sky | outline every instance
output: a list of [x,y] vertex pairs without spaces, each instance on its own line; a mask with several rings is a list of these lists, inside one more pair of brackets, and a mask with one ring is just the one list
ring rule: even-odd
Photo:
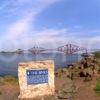
[[36,46],[48,48],[53,48],[61,46],[70,43],[74,44],[91,49],[100,49],[100,0],[0,0],[0,51],[7,50],[7,51],[11,50],[15,50],[20,48],[23,49],[28,49],[34,47],[32,46]]

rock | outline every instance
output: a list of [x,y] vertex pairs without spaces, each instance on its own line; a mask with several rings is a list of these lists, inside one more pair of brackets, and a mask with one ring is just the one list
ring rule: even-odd
[[64,69],[58,69],[55,73],[56,77],[61,77],[63,75],[67,75],[65,76],[69,75],[68,69],[66,68],[62,68]]
[[60,91],[58,97],[58,99],[67,99],[72,98],[72,95],[70,93],[66,93],[68,94],[61,92],[63,91]]
[[90,54],[90,57],[88,54],[88,57],[85,57],[79,62],[74,63],[73,66],[69,66],[68,68],[68,72],[69,72],[67,76],[72,80],[75,79],[82,77],[80,78],[85,78],[83,77],[88,78],[85,80],[92,80],[93,75],[98,73],[99,72],[100,74],[100,68],[98,63],[97,65],[97,61],[92,55],[92,58]]
[[65,99],[69,99],[68,100],[73,98],[74,94],[77,92],[77,89],[75,85],[71,83],[68,84],[63,86],[63,87],[58,93],[58,97],[57,95],[58,99],[58,100],[63,99],[61,100]]
[[76,86],[73,84],[68,84],[70,85],[65,85],[62,90],[64,93],[76,93],[77,91]]

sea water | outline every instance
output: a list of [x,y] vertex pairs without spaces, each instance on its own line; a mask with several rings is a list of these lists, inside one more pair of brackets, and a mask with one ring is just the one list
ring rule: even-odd
[[39,54],[25,53],[17,54],[19,53],[0,53],[0,76],[6,75],[10,75],[17,76],[18,72],[17,74],[18,67],[18,63],[22,62],[26,62],[40,60],[45,60],[50,59],[54,60],[55,64],[55,69],[65,67],[67,67],[67,65],[75,62],[79,60],[80,60],[80,55],[78,54],[73,54],[67,55],[63,53],[43,53]]

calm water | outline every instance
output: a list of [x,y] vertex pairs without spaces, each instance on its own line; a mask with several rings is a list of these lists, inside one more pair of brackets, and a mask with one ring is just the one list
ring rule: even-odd
[[80,59],[80,55],[76,54],[70,55],[66,55],[62,53],[50,53],[38,54],[26,53],[22,54],[10,53],[0,53],[0,76],[3,75],[12,75],[17,76],[18,63],[21,62],[26,62],[35,60],[39,60],[52,59],[55,61],[55,69],[62,67],[68,66],[67,65],[77,61]]

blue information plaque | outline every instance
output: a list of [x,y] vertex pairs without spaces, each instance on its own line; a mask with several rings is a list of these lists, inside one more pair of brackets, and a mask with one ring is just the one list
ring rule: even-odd
[[39,84],[48,83],[48,69],[35,70],[31,69],[33,70],[28,70],[26,71],[27,77],[27,84],[30,85],[35,84]]

